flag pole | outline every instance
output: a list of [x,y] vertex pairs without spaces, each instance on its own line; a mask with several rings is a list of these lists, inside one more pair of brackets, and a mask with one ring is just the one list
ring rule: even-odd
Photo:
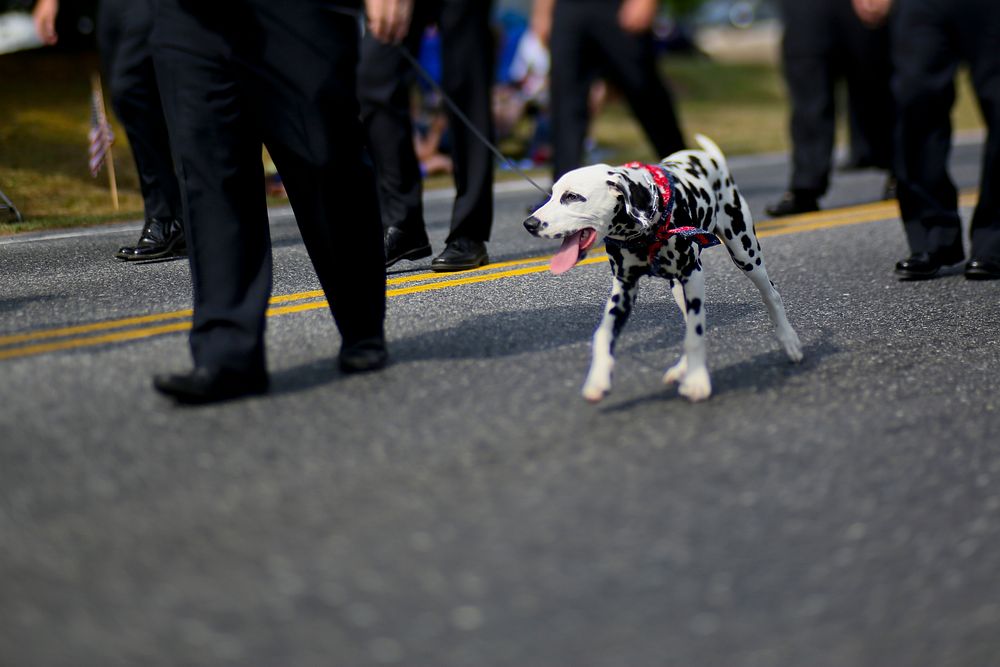
[[[112,148],[110,142],[106,151],[106,161],[109,183],[110,192],[114,210],[119,211],[119,199]],[[101,114],[106,120],[107,117],[106,110],[104,105],[102,88],[100,76],[97,72],[92,74],[92,89],[96,97],[99,101]]]

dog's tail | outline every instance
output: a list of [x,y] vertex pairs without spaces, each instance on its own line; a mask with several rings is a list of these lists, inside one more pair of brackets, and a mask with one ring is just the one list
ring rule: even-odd
[[694,138],[704,151],[717,161],[722,169],[728,172],[728,167],[725,156],[715,142],[706,136],[701,134],[695,134]]

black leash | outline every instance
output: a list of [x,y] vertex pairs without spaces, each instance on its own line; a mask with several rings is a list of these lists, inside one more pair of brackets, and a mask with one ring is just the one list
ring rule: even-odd
[[444,91],[441,87],[418,61],[402,44],[397,44],[398,49],[414,69],[435,91],[446,103],[453,114],[461,120],[471,132],[501,160],[510,168],[527,181],[546,196],[551,196],[551,192],[542,188],[511,160],[507,157],[475,127],[471,121],[458,107],[454,102]]
[[[551,191],[542,188],[521,169],[507,157],[486,137],[477,129],[469,118],[463,113],[449,96],[410,52],[406,48],[403,44],[399,43],[397,47],[401,53],[414,69],[441,97],[455,116],[459,118],[474,135],[480,141],[497,157],[509,167],[547,197],[551,196]],[[343,8],[331,8],[331,11],[350,15],[358,20],[364,33],[367,29],[362,11]]]

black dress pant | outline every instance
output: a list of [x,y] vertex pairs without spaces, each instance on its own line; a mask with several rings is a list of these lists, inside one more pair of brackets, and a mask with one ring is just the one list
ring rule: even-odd
[[320,0],[294,0],[278,3],[267,0],[158,0],[153,37],[155,60],[182,194],[194,292],[194,317],[190,339],[195,366],[263,374],[265,314],[273,278],[261,151],[263,141],[281,174],[302,236],[345,345],[382,335],[385,306],[384,255],[373,171],[363,162],[363,137],[356,96],[356,70],[361,28],[356,14],[345,14],[337,3]]
[[946,171],[952,136],[950,112],[955,99],[954,79],[960,62],[968,62],[974,87],[988,132],[983,159],[979,200],[972,219],[971,242],[973,259],[1000,261],[1000,4],[993,0],[896,0],[893,18],[894,89],[899,108],[897,168],[901,212],[910,248],[914,253],[961,252],[962,246],[956,187]]
[[171,158],[167,130],[157,86],[150,42],[153,25],[152,0],[101,0],[98,8],[96,33],[102,65],[110,92],[112,107],[125,129],[137,168],[146,218],[177,219],[181,217],[180,195]]
[[818,197],[825,193],[829,185],[836,126],[836,83],[845,78],[853,110],[852,126],[863,138],[869,152],[867,158],[873,166],[889,169],[892,163],[892,147],[894,106],[891,94],[891,65],[888,27],[873,29],[865,26],[853,11],[851,0],[784,0],[781,5],[784,24],[782,47],[783,70],[790,98],[791,113],[792,169],[790,189],[805,192]]
[[555,4],[550,42],[551,62],[550,81],[553,142],[553,170],[555,178],[582,165],[585,140],[589,124],[589,93],[591,84],[597,76],[605,77],[621,91],[660,158],[685,148],[671,94],[658,74],[652,34],[632,35],[619,28],[617,16],[621,0],[560,0]]
[[[384,44],[368,35],[364,38],[359,73],[359,94],[362,118],[369,141],[369,151],[376,165],[383,224],[419,234],[425,233],[422,205],[422,177],[413,145],[410,92],[414,72],[397,46]],[[491,85],[493,80],[493,39],[490,29],[491,0],[418,0],[404,46],[412,54],[417,55],[425,28],[432,23],[438,25],[442,49],[442,87],[483,136],[492,139]],[[489,239],[492,224],[494,163],[492,153],[449,108],[449,130],[452,141],[453,174],[456,193],[448,242],[461,238],[485,242]]]

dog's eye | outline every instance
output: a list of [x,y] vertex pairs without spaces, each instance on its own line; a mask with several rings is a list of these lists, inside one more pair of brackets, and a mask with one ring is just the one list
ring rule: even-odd
[[560,204],[565,205],[576,202],[583,202],[587,201],[586,198],[579,194],[572,192],[565,192],[561,197]]

